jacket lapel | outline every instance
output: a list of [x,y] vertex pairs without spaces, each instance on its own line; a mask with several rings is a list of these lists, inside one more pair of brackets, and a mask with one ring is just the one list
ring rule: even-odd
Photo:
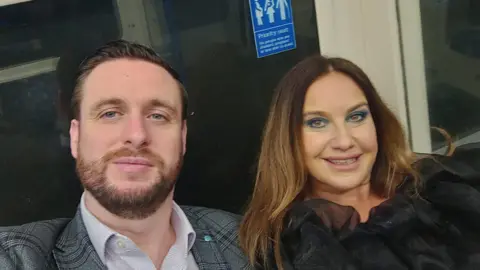
[[192,216],[190,213],[186,212],[186,214],[196,234],[196,238],[193,246],[191,251],[200,270],[209,270],[214,269],[231,270],[230,266],[225,259],[222,252],[220,250],[220,244],[219,239],[216,239],[215,235],[196,217]]
[[53,255],[57,264],[58,269],[96,270],[107,269],[102,263],[91,242],[85,227],[79,210],[78,209],[75,217],[69,222],[58,239],[54,250],[53,251]]

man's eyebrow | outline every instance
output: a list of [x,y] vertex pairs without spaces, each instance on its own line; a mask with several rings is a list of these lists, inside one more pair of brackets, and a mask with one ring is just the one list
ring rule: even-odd
[[94,112],[101,110],[103,107],[108,106],[124,106],[125,104],[126,103],[122,100],[118,98],[111,98],[107,99],[104,99],[97,102],[93,105],[91,111]]
[[173,113],[177,113],[177,109],[174,106],[167,102],[159,99],[153,99],[148,102],[148,107],[151,108],[159,107],[164,108],[168,110]]

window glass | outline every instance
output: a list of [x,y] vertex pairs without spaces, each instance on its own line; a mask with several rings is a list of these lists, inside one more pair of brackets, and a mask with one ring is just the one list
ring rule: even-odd
[[0,177],[4,185],[0,192],[0,202],[7,207],[0,216],[0,225],[16,224],[34,220],[73,215],[81,193],[81,187],[75,175],[74,162],[70,155],[68,133],[69,120],[68,116],[73,74],[80,59],[92,48],[108,40],[119,38],[138,41],[150,45],[172,64],[180,73],[190,95],[190,110],[188,148],[183,171],[178,182],[175,197],[178,203],[205,206],[239,212],[246,202],[253,186],[255,160],[259,150],[261,134],[274,88],[283,74],[300,60],[320,51],[313,0],[293,1],[292,6],[296,37],[296,49],[263,58],[257,58],[248,1],[238,0],[211,0],[207,1],[189,0],[98,1],[94,0],[36,0],[22,4],[0,7],[0,96]]
[[[451,135],[462,143],[480,141],[480,120],[478,109],[480,101],[480,2],[475,0],[436,1],[421,0],[420,5],[423,39],[428,100],[429,118],[431,126],[443,128]],[[432,129],[432,147],[434,151],[444,146],[446,140],[437,132]]]

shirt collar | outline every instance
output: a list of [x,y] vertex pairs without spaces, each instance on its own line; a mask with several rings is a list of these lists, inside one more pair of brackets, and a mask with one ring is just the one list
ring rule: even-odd
[[[83,192],[80,203],[80,209],[82,218],[91,242],[97,253],[104,264],[106,263],[105,254],[105,249],[107,241],[113,236],[119,233],[117,233],[99,221],[86,207],[84,198],[85,194]],[[177,239],[175,244],[179,244],[186,249],[187,254],[190,251],[194,244],[196,238],[196,234],[190,222],[180,206],[173,202],[171,221],[175,231]]]
[[171,219],[172,224],[174,228],[177,238],[177,243],[179,243],[187,249],[187,253],[190,251],[194,244],[196,238],[196,234],[192,226],[187,217],[183,211],[180,206],[173,202],[173,209]]
[[83,193],[81,198],[80,205],[80,209],[83,221],[92,244],[103,263],[106,264],[105,253],[105,248],[106,244],[110,237],[115,236],[115,232],[101,222],[86,208],[84,196],[86,195]]

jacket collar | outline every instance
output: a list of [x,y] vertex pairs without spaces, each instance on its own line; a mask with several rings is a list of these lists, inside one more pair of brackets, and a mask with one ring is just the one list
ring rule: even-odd
[[196,238],[193,246],[191,250],[197,264],[200,270],[217,269],[231,270],[231,266],[229,265],[220,249],[221,244],[221,237],[218,233],[214,233],[202,220],[200,216],[187,208],[183,208],[185,214],[189,220],[196,234]]
[[78,209],[77,212],[73,219],[69,222],[58,239],[54,250],[53,251],[53,255],[57,264],[58,269],[72,269],[72,268],[80,270],[93,270],[108,269],[103,264],[91,242],[82,219],[80,211]]

